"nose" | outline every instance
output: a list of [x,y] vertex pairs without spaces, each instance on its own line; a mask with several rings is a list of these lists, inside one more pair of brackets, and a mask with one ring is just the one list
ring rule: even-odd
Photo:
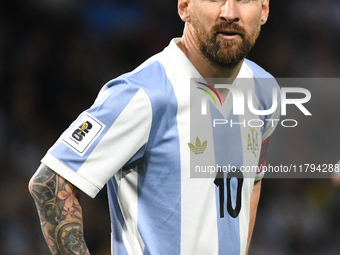
[[226,0],[225,4],[221,7],[221,9],[220,18],[225,20],[229,23],[231,23],[239,21],[240,17],[239,16],[238,8],[237,4],[235,0]]

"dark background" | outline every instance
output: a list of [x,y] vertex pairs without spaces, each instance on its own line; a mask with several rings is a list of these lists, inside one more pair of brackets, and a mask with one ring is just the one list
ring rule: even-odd
[[[100,88],[109,80],[136,67],[150,56],[162,50],[173,37],[181,37],[183,24],[177,14],[177,1],[133,0],[128,1],[116,0],[0,0],[0,213],[0,255],[13,255],[50,254],[41,232],[35,207],[27,189],[28,181],[36,170],[43,155],[59,136],[78,115],[92,104]],[[260,204],[250,254],[279,255],[340,254],[340,207],[339,192],[329,179],[264,179]],[[254,61],[276,77],[340,77],[340,71],[340,14],[340,2],[336,0],[287,0],[283,1],[271,1],[270,17],[256,45],[248,58]],[[314,113],[311,118],[292,112],[290,118],[296,118],[299,122],[298,128],[290,129],[278,127],[269,144],[268,164],[335,163],[339,160],[339,89],[335,86],[324,86],[320,84],[312,89],[312,99],[306,107]],[[82,203],[84,210],[85,234],[92,255],[110,254],[110,228],[105,189],[93,200],[82,194]]]

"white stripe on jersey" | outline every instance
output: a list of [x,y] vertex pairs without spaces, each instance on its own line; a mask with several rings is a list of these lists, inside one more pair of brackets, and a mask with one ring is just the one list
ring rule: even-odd
[[125,222],[124,220],[123,240],[127,251],[129,255],[143,255],[144,250],[145,246],[143,241],[140,235],[136,224],[138,217],[138,196],[137,187],[138,175],[138,171],[137,167],[127,171],[120,171],[114,175],[117,183],[118,189],[118,200]]

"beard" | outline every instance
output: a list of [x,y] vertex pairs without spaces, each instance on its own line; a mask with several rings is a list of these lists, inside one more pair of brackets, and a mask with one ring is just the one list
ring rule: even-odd
[[[235,23],[228,24],[227,22],[218,24],[214,26],[211,33],[206,32],[202,24],[196,17],[192,17],[192,25],[194,29],[194,36],[198,44],[198,47],[202,55],[211,63],[216,66],[223,68],[230,68],[234,67],[240,63],[246,56],[250,51],[255,43],[260,33],[261,27],[260,22],[260,18],[256,26],[256,27],[251,34],[247,34],[244,28]],[[236,39],[230,40],[226,40],[220,37],[219,33],[225,30],[232,31],[241,37]]]

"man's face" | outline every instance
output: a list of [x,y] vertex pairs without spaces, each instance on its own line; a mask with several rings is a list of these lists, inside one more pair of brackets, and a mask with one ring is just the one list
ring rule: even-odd
[[190,9],[190,25],[199,50],[211,63],[223,68],[228,68],[236,65],[245,58],[253,46],[260,33],[261,24],[263,24],[262,0],[193,0]]

